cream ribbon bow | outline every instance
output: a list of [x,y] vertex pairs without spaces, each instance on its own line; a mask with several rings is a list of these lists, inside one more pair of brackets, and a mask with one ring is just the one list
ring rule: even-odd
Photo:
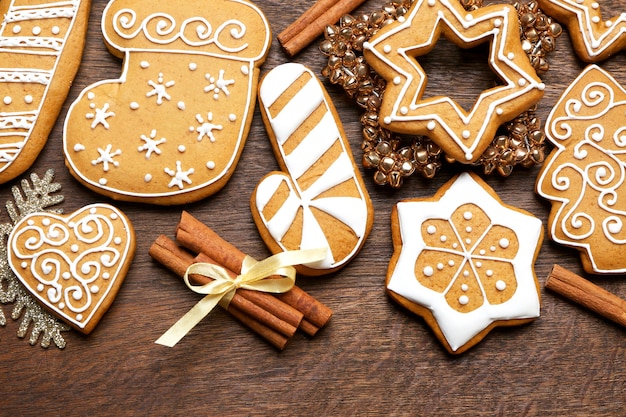
[[[243,261],[241,274],[233,279],[223,267],[206,263],[198,263],[190,265],[184,276],[184,281],[191,291],[206,295],[155,342],[165,346],[172,347],[177,343],[218,304],[226,309],[238,288],[274,293],[281,293],[289,291],[295,284],[296,271],[293,265],[317,262],[327,257],[327,248],[319,249],[299,250],[283,252],[274,255],[261,261],[257,261],[253,258],[246,256]],[[194,285],[189,280],[189,276],[195,274],[201,274],[214,280],[204,285]],[[280,278],[266,279],[272,276],[280,276]]]

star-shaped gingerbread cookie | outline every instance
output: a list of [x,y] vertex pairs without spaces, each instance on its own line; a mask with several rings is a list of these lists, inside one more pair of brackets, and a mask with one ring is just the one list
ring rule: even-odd
[[[543,94],[544,85],[538,77],[522,48],[519,38],[519,24],[514,6],[500,4],[482,7],[469,13],[456,0],[417,0],[403,17],[383,28],[364,45],[364,54],[371,67],[386,79],[387,83],[380,110],[381,126],[400,133],[426,135],[435,142],[451,157],[462,163],[474,163],[491,142],[499,125],[515,117],[539,101]],[[489,41],[489,65],[501,80],[502,84],[483,91],[469,112],[448,96],[423,97],[428,77],[416,58],[431,51],[441,36],[463,48],[471,48]]]
[[494,327],[515,325],[525,323],[539,316],[540,309],[539,288],[533,266],[542,242],[543,230],[540,220],[526,212],[503,204],[492,189],[475,174],[463,173],[443,186],[433,198],[402,201],[393,208],[392,219],[394,253],[388,269],[386,285],[389,296],[403,306],[424,318],[448,352],[455,354],[462,353],[477,343]]
[[595,0],[537,0],[541,9],[566,25],[575,51],[581,60],[591,63],[599,62],[626,47],[626,13],[622,13],[607,20],[603,20],[599,3]]

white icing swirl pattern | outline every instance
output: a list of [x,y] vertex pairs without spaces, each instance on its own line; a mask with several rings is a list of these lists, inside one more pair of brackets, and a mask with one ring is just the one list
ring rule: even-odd
[[580,249],[591,265],[592,273],[617,273],[626,272],[626,261],[606,250],[607,245],[626,245],[626,230],[622,227],[626,217],[626,203],[623,196],[626,191],[626,131],[620,122],[626,109],[626,92],[609,73],[595,65],[589,65],[570,85],[551,112],[546,123],[546,134],[556,147],[540,172],[537,183],[537,192],[543,197],[553,202],[550,229],[552,239],[559,243]]

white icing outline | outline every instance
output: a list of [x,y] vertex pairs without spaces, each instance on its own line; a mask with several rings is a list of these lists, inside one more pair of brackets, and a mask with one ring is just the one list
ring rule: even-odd
[[[494,322],[508,320],[534,318],[540,315],[540,303],[533,266],[536,249],[541,243],[542,225],[539,219],[503,205],[490,194],[468,173],[461,173],[438,201],[407,201],[397,203],[398,223],[401,242],[400,254],[395,265],[389,265],[393,270],[386,288],[430,310],[448,344],[454,352]],[[444,293],[439,293],[421,285],[414,275],[415,263],[420,253],[428,248],[421,234],[422,226],[425,221],[433,219],[449,220],[453,213],[464,204],[472,204],[481,208],[490,219],[492,225],[502,225],[514,231],[517,236],[519,249],[513,259],[508,260],[513,266],[517,283],[517,290],[510,299],[500,304],[490,304],[486,298],[482,306],[468,313],[461,313],[449,306]]]

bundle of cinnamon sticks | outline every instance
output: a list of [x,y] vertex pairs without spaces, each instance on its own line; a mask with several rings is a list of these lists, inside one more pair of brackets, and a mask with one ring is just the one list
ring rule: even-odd
[[[280,350],[284,349],[287,343],[298,329],[312,337],[329,322],[333,311],[297,286],[290,290],[284,293],[273,294],[240,288],[236,291],[226,310],[243,324]],[[234,277],[241,273],[243,262],[247,255],[222,238],[210,228],[186,212],[183,212],[176,231],[176,242],[163,235],[159,236],[149,250],[150,256],[180,277],[184,276],[189,266],[195,263],[207,263],[221,266]],[[193,275],[189,277],[192,283],[200,285],[210,282],[211,278],[201,275]]]

